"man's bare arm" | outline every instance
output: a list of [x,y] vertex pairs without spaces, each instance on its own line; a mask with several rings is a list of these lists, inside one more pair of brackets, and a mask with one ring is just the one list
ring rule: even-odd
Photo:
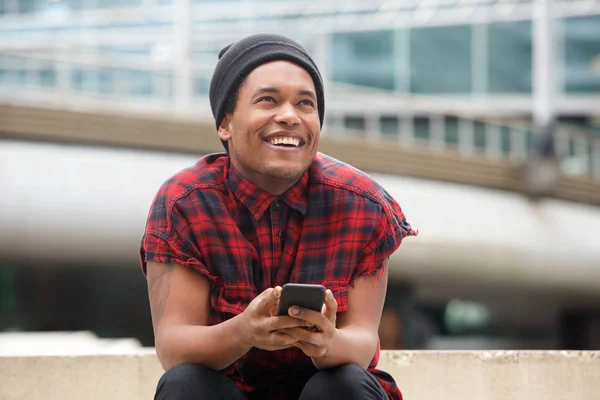
[[220,370],[227,367],[246,353],[251,347],[243,343],[239,333],[243,329],[239,316],[214,326],[207,326],[210,314],[210,285],[207,278],[186,267],[176,264],[168,264],[149,262],[147,266],[147,281],[157,355],[165,371],[175,365],[187,362],[199,363],[215,370]]
[[373,357],[378,345],[378,328],[386,295],[388,278],[388,258],[383,263],[383,275],[378,277],[372,276],[356,279],[353,286],[349,288],[348,297],[348,310],[338,315],[336,331],[325,357],[313,358],[314,365],[321,369],[329,368],[348,363],[355,364],[366,369]]

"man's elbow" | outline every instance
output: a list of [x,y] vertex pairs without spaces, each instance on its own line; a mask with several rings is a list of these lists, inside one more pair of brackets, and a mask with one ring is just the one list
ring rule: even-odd
[[155,347],[156,353],[160,363],[165,371],[177,365],[187,363],[192,363],[199,364],[214,370],[219,371],[228,367],[230,365],[224,364],[221,359],[212,361],[200,355],[182,347],[181,342],[175,335],[170,335],[171,332],[168,331],[156,336]]
[[379,339],[377,334],[373,334],[369,331],[365,336],[363,351],[361,351],[357,358],[355,362],[358,366],[364,369],[368,369],[369,366],[374,357],[378,347],[379,343]]
[[162,367],[166,371],[176,365],[185,363],[191,361],[186,359],[185,358],[185,352],[180,351],[180,342],[178,341],[175,333],[173,327],[166,329],[163,328],[155,333],[155,348],[156,354]]
[[158,337],[155,343],[155,349],[157,357],[164,371],[168,371],[172,367],[176,365],[181,363],[172,355],[172,351],[169,350],[168,341],[166,344],[165,340],[159,340]]
[[351,344],[355,351],[350,352],[345,352],[345,362],[353,364],[364,369],[367,369],[371,363],[379,345],[379,340],[378,333],[362,327],[356,327],[350,328],[341,329],[346,335],[350,334],[353,338]]

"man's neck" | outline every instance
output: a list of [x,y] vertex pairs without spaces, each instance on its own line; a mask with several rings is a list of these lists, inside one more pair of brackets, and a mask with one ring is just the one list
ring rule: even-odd
[[284,193],[292,187],[298,182],[300,178],[295,179],[286,181],[279,179],[274,178],[256,177],[243,177],[253,183],[257,187],[273,195],[278,196]]
[[279,178],[247,173],[241,168],[236,168],[232,162],[231,166],[241,177],[250,182],[260,189],[275,196],[278,196],[284,193],[296,184],[301,178],[301,176],[297,178],[288,180],[281,179]]

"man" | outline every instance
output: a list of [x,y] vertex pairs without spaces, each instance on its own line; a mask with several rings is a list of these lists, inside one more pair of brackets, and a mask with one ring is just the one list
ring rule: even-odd
[[[387,259],[399,246],[404,237],[415,234],[405,219],[398,204],[366,174],[317,152],[324,111],[323,82],[317,67],[304,48],[288,38],[277,35],[253,35],[222,49],[211,83],[210,100],[218,134],[228,153],[207,155],[195,165],[176,174],[161,186],[151,207],[141,249],[142,268],[147,277],[157,354],[166,372],[159,381],[155,399],[333,399],[402,399],[391,375],[376,369],[379,354],[378,327],[387,285]],[[283,283],[323,284],[327,289],[322,313],[290,307],[288,316],[274,316]]]

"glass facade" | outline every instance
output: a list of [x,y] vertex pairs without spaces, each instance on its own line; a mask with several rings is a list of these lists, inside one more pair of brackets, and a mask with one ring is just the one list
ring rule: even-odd
[[[422,27],[397,31],[341,32],[333,34],[330,58],[331,79],[335,81],[393,90],[408,86],[411,93],[431,95],[462,95],[475,93],[473,77],[478,74],[486,77],[486,92],[490,94],[530,94],[532,90],[532,21],[491,22],[485,26],[485,63],[477,65],[473,51],[473,36],[478,34],[471,25],[432,27]],[[600,93],[600,16],[564,18],[563,34],[557,37],[557,48],[564,53],[564,61],[557,56],[557,71],[562,70],[565,78],[564,87],[560,88],[565,94]],[[405,82],[407,73],[404,65],[408,65],[409,82]],[[483,73],[476,68],[486,68]]]
[[335,81],[384,89],[393,90],[395,86],[394,31],[388,30],[386,31],[358,32],[341,32],[332,34],[330,60],[331,79]]
[[532,26],[531,21],[492,23],[487,28],[487,43],[488,47],[487,68],[487,85],[489,93],[500,93],[504,94],[515,93],[531,93],[532,89]]
[[564,35],[565,67],[566,69],[564,90],[568,93],[600,93],[600,16],[588,16],[584,17],[569,18],[564,21]]
[[410,54],[405,55],[410,59],[410,88],[412,93],[419,94],[463,94],[472,92],[472,65],[471,26],[450,26],[446,27],[418,28],[410,30]]
[[[61,0],[57,1],[39,0],[18,0],[18,12],[24,14],[49,11],[76,11],[90,9],[114,7],[139,6],[143,4],[143,0]],[[4,3],[8,3],[10,1],[3,0]]]
[[[303,18],[300,11],[275,11],[257,15],[238,13],[231,17],[197,13],[192,28],[207,31],[225,22],[237,24],[237,16],[257,29],[274,21],[280,25],[280,31],[302,42],[322,65],[325,80],[427,97],[467,99],[472,96],[481,96],[496,100],[504,96],[528,96],[532,94],[533,56],[532,21],[515,19],[484,24],[406,25],[396,29],[371,28],[357,31],[347,28],[317,33],[295,24]],[[177,71],[172,67],[175,51],[172,37],[174,25],[170,17],[123,20],[119,12],[103,14],[118,17],[110,25],[98,17],[74,19],[77,14],[69,14],[69,23],[46,23],[43,27],[33,23],[0,25],[0,37],[25,43],[36,40],[73,35],[89,36],[89,45],[84,41],[69,54],[71,61],[56,61],[52,52],[32,55],[0,52],[0,89],[19,90],[26,87],[56,88],[63,84],[64,93],[82,94],[106,98],[148,100],[155,104],[173,104],[177,96],[175,82]],[[404,110],[389,108],[374,116],[358,111],[354,114],[342,109],[337,128],[345,128],[348,135],[363,135],[366,129],[387,138],[402,137],[420,142],[465,147],[486,153],[513,157],[515,153],[531,148],[529,136],[517,138],[525,131],[504,126],[490,129],[485,122],[466,121],[445,115],[435,121],[423,110],[410,111],[415,115],[403,115]],[[567,17],[557,21],[557,38],[556,79],[559,96],[600,95],[600,14],[583,17]],[[217,31],[215,38],[195,36],[191,56],[195,70],[191,84],[194,105],[207,103],[210,75],[220,49],[234,40],[231,32]],[[124,3],[113,0],[62,0],[57,2],[0,0],[0,10],[24,13],[50,11],[51,7],[73,10],[142,4],[142,0],[128,0]],[[600,132],[583,111],[580,115],[570,115],[569,124],[581,129]],[[105,41],[105,34],[137,38],[131,41]],[[253,0],[231,0],[226,4],[251,6]],[[356,24],[367,15],[358,11],[352,13]],[[210,10],[222,3],[202,0],[196,3],[211,3]],[[526,106],[518,111],[527,114]],[[148,4],[162,4],[162,0]]]
[[[528,20],[487,23],[482,31],[474,25],[421,26],[394,30],[336,31],[311,41],[323,41],[329,43],[327,50],[327,78],[333,81],[423,95],[458,96],[474,94],[526,94],[532,93],[532,22]],[[568,17],[559,20],[556,40],[557,50],[557,81],[560,90],[567,95],[600,93],[600,14],[580,17]],[[162,28],[167,34],[173,30],[173,22],[149,18],[145,21],[116,22],[108,26],[95,19],[72,20],[69,24],[47,24],[43,28],[33,25],[0,27],[0,38],[24,40],[40,38],[40,34],[55,35],[92,35],[119,28],[122,35],[131,30],[131,35],[155,32]],[[38,12],[67,11],[70,19],[74,16],[70,11],[118,6],[135,6],[143,4],[143,0],[63,0],[52,2],[44,0],[0,0],[0,13],[10,10],[23,14]],[[155,57],[158,44],[135,44],[95,45],[90,38],[90,44],[84,47],[107,54],[123,54]],[[216,40],[196,47],[192,56],[194,61],[206,65],[214,64],[219,48],[228,43]],[[82,80],[111,81],[110,72],[96,70],[94,79],[91,73],[83,72],[75,77],[75,86]],[[199,15],[194,27],[205,28],[220,21]],[[297,20],[301,15],[292,14],[278,18],[281,24],[286,25],[286,19]],[[255,18],[257,30],[262,20],[269,21],[276,18],[268,15]],[[44,71],[42,81],[46,84],[51,84],[50,72]],[[198,95],[204,95],[203,84],[198,82],[195,89]],[[308,33],[295,30],[293,36],[300,38]],[[240,0],[228,2],[248,5],[253,2]],[[474,45],[484,35],[484,46]],[[140,93],[152,93],[147,88],[136,90]],[[478,77],[484,77],[486,83],[475,82]],[[215,3],[214,1],[195,0],[200,3]]]

